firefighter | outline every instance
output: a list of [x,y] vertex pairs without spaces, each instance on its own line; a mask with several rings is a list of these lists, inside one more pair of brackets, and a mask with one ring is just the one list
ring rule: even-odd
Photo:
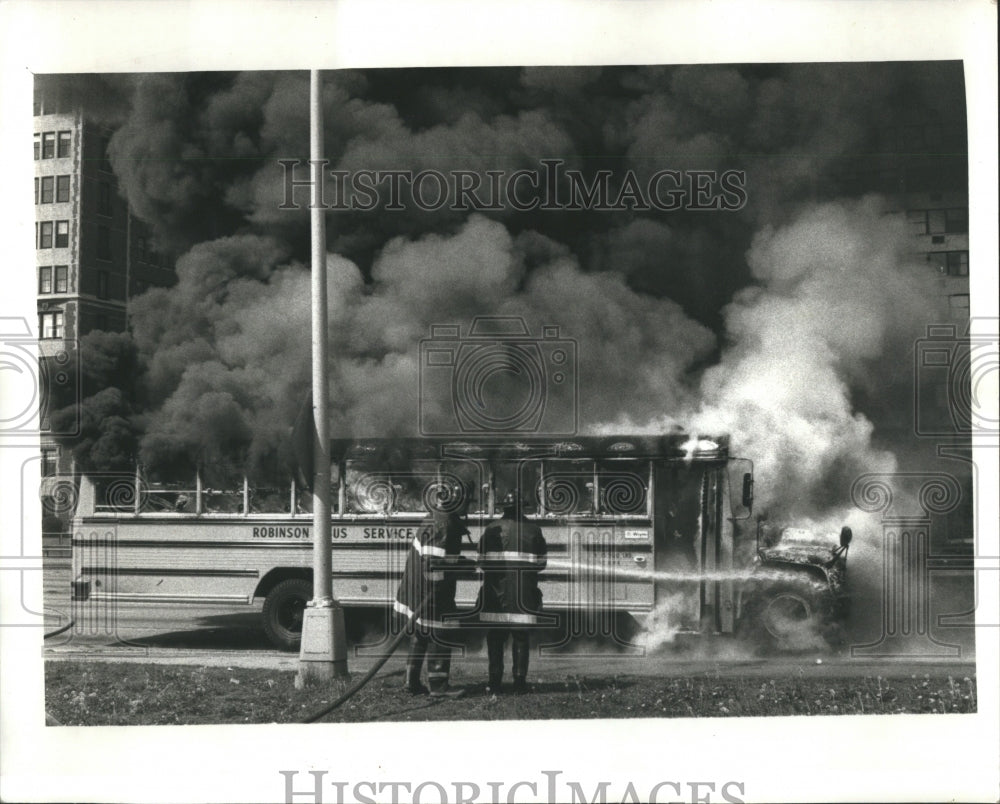
[[546,565],[546,542],[539,527],[525,519],[519,491],[507,492],[503,499],[503,517],[485,529],[478,548],[482,571],[481,605],[480,620],[487,624],[488,676],[487,694],[500,693],[503,673],[505,644],[509,635],[512,643],[512,661],[513,691],[519,694],[528,691],[526,680],[529,661],[529,627],[538,623],[541,606],[541,592],[538,586],[538,574]]
[[[451,510],[434,510],[421,526],[410,547],[404,572],[397,593],[393,609],[408,618],[407,628],[411,630],[405,676],[405,687],[412,694],[429,694],[433,697],[460,697],[465,690],[449,687],[451,647],[445,643],[442,631],[456,624],[447,622],[446,616],[455,610],[456,577],[451,568],[463,563],[460,554],[462,537],[469,533],[464,522],[464,506]],[[427,658],[429,689],[420,681],[425,654]],[[467,496],[459,490],[453,490],[461,501]]]

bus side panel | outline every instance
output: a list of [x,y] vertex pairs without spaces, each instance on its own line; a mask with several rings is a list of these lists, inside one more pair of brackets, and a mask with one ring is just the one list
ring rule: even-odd
[[308,568],[311,564],[311,544],[304,536],[280,542],[248,538],[247,526],[239,523],[190,519],[153,519],[124,517],[84,520],[74,535],[74,577],[89,588],[90,596],[95,599],[113,599],[124,602],[197,602],[214,603],[251,602],[258,579],[275,566]]
[[652,527],[649,520],[611,522],[594,520],[569,523],[549,524],[539,519],[548,547],[548,564],[541,576],[541,587],[544,607],[549,609],[647,611],[653,607],[653,585],[649,574],[652,568]]
[[[74,536],[74,578],[89,584],[90,595],[96,599],[161,602],[252,602],[259,582],[273,569],[311,571],[312,543],[309,522],[288,518],[252,521],[229,517],[105,517],[80,520]],[[556,522],[537,519],[548,544],[548,565],[540,577],[544,608],[648,611],[654,605],[653,564],[653,526],[649,520]],[[333,592],[343,605],[389,605],[394,598],[419,521],[334,522],[332,539]],[[458,581],[457,604],[464,608],[474,607],[481,583],[474,575]],[[470,525],[471,537],[463,546],[463,555],[474,561],[483,524]]]

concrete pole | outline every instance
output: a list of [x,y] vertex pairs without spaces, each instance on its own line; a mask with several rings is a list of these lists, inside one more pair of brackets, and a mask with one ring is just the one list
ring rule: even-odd
[[329,423],[326,235],[322,187],[324,171],[323,154],[323,121],[320,71],[310,70],[310,137],[311,183],[312,327],[312,390],[315,437],[313,451],[313,597],[304,611],[299,671],[296,683],[301,686],[347,675],[346,638],[343,611],[332,594],[331,465]]

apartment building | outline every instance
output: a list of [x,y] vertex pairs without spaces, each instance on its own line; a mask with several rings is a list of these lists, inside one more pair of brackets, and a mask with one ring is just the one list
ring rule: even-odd
[[[57,90],[36,90],[34,105],[34,186],[37,306],[40,355],[43,360],[56,361],[63,355],[76,349],[80,339],[93,330],[124,331],[128,328],[129,300],[152,286],[172,285],[174,279],[173,266],[153,249],[149,229],[131,214],[106,154],[113,130],[89,119],[85,109],[64,99]],[[45,435],[47,425],[43,408],[42,437],[43,476],[69,469],[53,437]]]

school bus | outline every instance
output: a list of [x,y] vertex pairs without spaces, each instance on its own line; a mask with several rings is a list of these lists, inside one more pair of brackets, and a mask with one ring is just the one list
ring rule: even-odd
[[[349,615],[351,607],[391,607],[409,548],[431,509],[461,505],[471,534],[462,548],[470,568],[457,577],[458,610],[473,611],[480,583],[474,567],[477,543],[486,525],[500,516],[499,503],[507,491],[520,491],[528,518],[540,525],[548,546],[548,563],[540,578],[544,610],[569,635],[616,626],[617,615],[627,614],[639,622],[666,612],[677,632],[726,634],[763,631],[775,643],[793,623],[833,609],[843,594],[840,567],[847,549],[821,549],[822,558],[755,545],[743,526],[752,508],[753,476],[750,461],[730,457],[728,438],[673,434],[468,442],[442,438],[337,440],[331,444],[333,594]],[[262,626],[274,646],[291,651],[299,647],[303,608],[312,595],[310,497],[292,483],[281,489],[247,481],[215,489],[197,477],[187,485],[156,482],[139,470],[130,474],[81,476],[72,530],[73,566],[72,595],[78,605],[129,603],[262,604]],[[740,623],[741,612],[752,612],[753,627]]]

